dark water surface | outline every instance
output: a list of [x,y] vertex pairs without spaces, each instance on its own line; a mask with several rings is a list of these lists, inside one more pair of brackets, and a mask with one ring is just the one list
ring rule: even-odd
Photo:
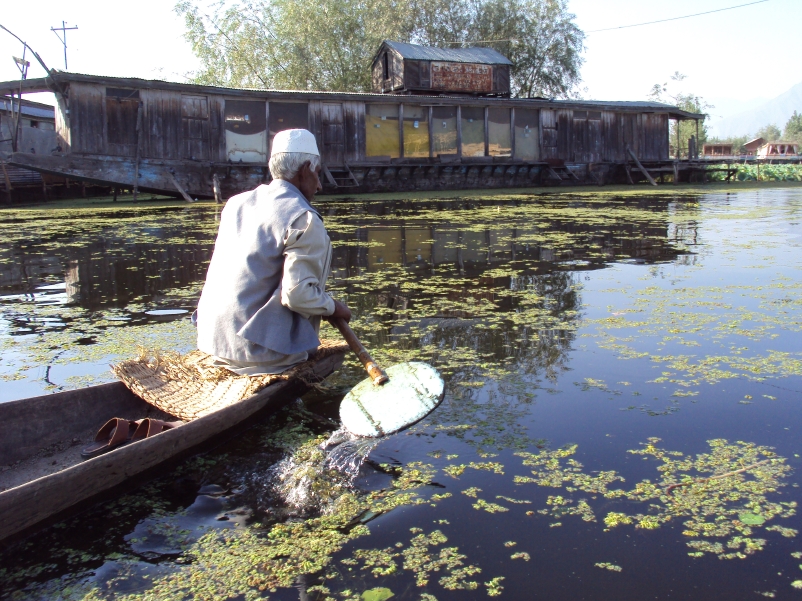
[[[160,479],[32,537],[0,557],[0,599],[176,598],[369,599],[476,599],[499,595],[509,599],[790,599],[802,596],[802,555],[797,511],[802,423],[802,187],[729,192],[609,192],[370,201],[359,199],[319,203],[335,247],[332,291],[355,310],[354,328],[385,365],[417,358],[434,364],[444,376],[447,396],[439,409],[411,429],[378,442],[353,487],[321,466],[318,444],[332,431],[341,393],[363,377],[353,362],[306,397],[239,438],[181,465]],[[134,355],[138,346],[189,351],[195,335],[186,314],[195,308],[216,232],[220,209],[208,206],[0,211],[0,402],[110,380],[107,364]],[[287,457],[315,501],[304,509],[286,505],[272,486],[277,463]]]

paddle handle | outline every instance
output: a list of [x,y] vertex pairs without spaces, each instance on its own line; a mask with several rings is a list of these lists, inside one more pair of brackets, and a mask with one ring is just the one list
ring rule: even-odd
[[387,382],[389,378],[382,368],[377,365],[349,325],[346,321],[341,318],[331,318],[330,321],[340,332],[352,351],[358,356],[364,367],[376,386],[381,385]]

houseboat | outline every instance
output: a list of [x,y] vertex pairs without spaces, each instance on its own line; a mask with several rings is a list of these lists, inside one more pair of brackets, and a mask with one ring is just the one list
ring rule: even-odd
[[238,89],[140,79],[86,75],[52,70],[46,78],[0,83],[0,94],[51,92],[55,95],[56,146],[48,153],[28,153],[22,148],[5,156],[7,163],[41,172],[124,188],[183,195],[187,199],[213,196],[221,200],[270,180],[267,164],[273,135],[286,128],[307,128],[315,134],[322,157],[324,191],[338,193],[529,186],[567,182],[605,183],[625,180],[648,170],[672,171],[669,153],[669,120],[701,120],[705,116],[657,102],[619,102],[510,97],[510,61],[488,48],[439,49],[387,41],[380,46],[372,65],[372,93]]

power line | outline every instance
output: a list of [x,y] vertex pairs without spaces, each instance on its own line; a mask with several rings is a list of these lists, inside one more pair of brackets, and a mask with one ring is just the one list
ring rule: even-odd
[[714,10],[682,16],[641,23],[607,28],[584,32],[587,34],[622,29],[654,24],[678,20],[699,16],[726,11],[762,3],[769,1],[770,0],[756,0],[758,1],[748,3]]

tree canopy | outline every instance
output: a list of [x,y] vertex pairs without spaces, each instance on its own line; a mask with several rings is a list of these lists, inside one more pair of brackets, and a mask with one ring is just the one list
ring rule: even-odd
[[572,97],[577,94],[585,35],[574,22],[574,15],[567,10],[567,0],[314,0],[260,0],[218,4],[210,14],[204,12],[197,0],[180,0],[175,10],[184,17],[187,37],[203,66],[193,77],[196,83],[237,87],[345,91],[368,91],[371,84],[370,64],[383,39],[445,47],[490,46],[507,56],[515,65],[511,68],[512,90],[514,96]]
[[[670,81],[662,84],[654,84],[648,96],[650,100],[667,103],[689,112],[708,115],[705,112],[714,107],[706,102],[703,98],[694,94],[680,89],[681,82],[687,77],[677,71],[670,77]],[[679,138],[679,155],[687,155],[689,137],[697,135],[696,123],[692,121],[681,121],[677,123],[672,123],[670,127],[670,140],[673,145]],[[697,148],[701,153],[702,145],[707,142],[708,136],[707,127],[703,121],[699,123]],[[676,132],[679,127],[679,134]]]

